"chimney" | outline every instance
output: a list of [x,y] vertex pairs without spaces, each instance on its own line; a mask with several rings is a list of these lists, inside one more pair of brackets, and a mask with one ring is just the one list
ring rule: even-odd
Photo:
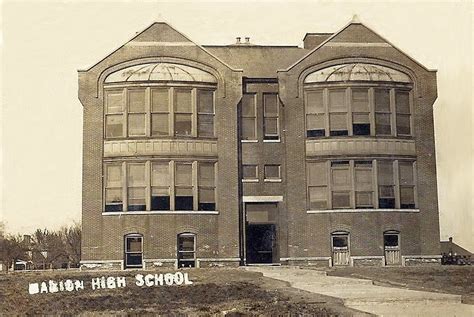
[[304,49],[313,49],[318,46],[323,42],[333,35],[333,33],[306,33],[306,34],[303,40],[304,45]]
[[236,44],[241,44],[241,37],[236,37]]
[[29,235],[24,235],[23,238],[23,243],[25,247],[29,248],[31,244],[31,236]]
[[245,37],[245,44],[250,44],[250,37]]

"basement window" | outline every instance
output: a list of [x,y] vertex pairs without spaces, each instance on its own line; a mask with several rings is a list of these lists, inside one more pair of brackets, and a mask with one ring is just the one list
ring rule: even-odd
[[195,267],[196,257],[195,251],[196,249],[196,242],[195,235],[191,233],[182,233],[178,235],[178,255],[177,253],[178,261],[178,268],[185,267]]

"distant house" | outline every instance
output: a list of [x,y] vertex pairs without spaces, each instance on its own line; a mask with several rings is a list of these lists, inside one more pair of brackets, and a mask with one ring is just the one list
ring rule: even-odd
[[471,256],[472,258],[473,253],[465,249],[454,242],[452,237],[449,237],[448,241],[441,241],[441,253],[444,254],[448,254],[464,256]]

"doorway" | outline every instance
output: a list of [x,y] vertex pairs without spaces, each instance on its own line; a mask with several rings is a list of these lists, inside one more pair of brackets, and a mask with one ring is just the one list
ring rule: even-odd
[[400,246],[400,235],[398,231],[388,231],[384,233],[384,245],[385,265],[401,265]]
[[246,203],[246,225],[245,229],[246,249],[246,264],[270,264],[279,262],[278,245],[277,219],[278,211],[278,205],[275,203]]
[[345,266],[349,265],[350,261],[349,235],[349,233],[345,232],[335,232],[331,234],[332,258],[332,262],[334,266]]

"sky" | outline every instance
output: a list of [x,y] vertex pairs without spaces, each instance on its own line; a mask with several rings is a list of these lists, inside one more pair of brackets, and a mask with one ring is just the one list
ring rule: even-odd
[[395,1],[385,2],[353,1],[275,1],[241,2],[223,1],[218,2],[104,1],[2,1],[0,11],[0,56],[1,66],[0,89],[0,137],[1,141],[0,176],[0,221],[6,222],[6,231],[13,233],[28,233],[39,227],[56,228],[81,219],[82,108],[77,96],[77,70],[87,68],[97,62],[155,21],[166,21],[199,44],[232,44],[237,36],[249,36],[254,44],[301,45],[305,32],[336,32],[348,23],[356,13],[361,21],[428,68],[438,70],[438,99],[434,105],[441,239],[446,240],[450,236],[461,245],[474,252],[473,221],[474,195],[472,181],[474,175],[473,144],[473,5],[471,1]]

